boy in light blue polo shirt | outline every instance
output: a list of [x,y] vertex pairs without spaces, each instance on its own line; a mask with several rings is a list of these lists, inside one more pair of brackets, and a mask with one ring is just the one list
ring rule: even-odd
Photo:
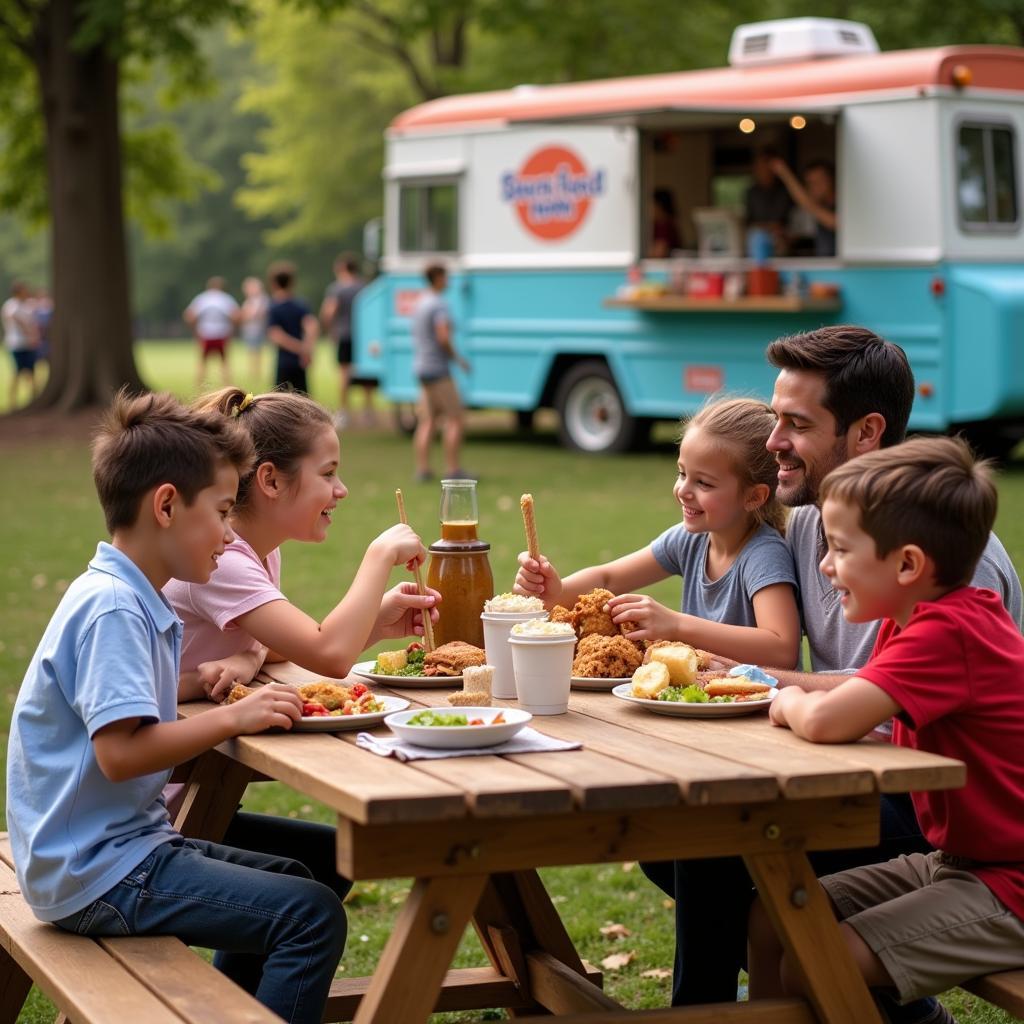
[[277,726],[289,728],[302,710],[295,690],[272,685],[241,701],[184,721],[175,720],[182,625],[160,591],[169,578],[204,584],[232,535],[226,518],[235,500],[239,477],[252,462],[249,438],[220,414],[189,411],[170,395],[117,396],[93,446],[93,473],[112,543],[101,543],[86,572],[68,588],[33,657],[14,708],[7,763],[8,823],[18,879],[35,916],[69,931],[93,936],[163,934],[217,950],[216,965],[285,1020],[318,1024],[345,940],[345,921],[339,898],[296,861],[184,838],[172,828],[161,793],[173,766],[189,760],[229,738]]

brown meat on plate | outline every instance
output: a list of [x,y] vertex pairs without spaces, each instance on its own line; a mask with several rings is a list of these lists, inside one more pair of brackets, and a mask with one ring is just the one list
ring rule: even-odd
[[460,676],[466,667],[486,664],[485,651],[463,641],[452,641],[437,648],[424,657],[424,676]]

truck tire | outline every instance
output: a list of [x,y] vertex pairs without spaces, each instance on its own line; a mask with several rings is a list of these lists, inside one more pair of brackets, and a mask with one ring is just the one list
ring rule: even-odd
[[630,448],[638,436],[638,420],[627,412],[611,371],[602,360],[586,360],[572,366],[559,381],[555,395],[555,407],[560,416],[559,439],[564,448],[591,453],[621,452]]

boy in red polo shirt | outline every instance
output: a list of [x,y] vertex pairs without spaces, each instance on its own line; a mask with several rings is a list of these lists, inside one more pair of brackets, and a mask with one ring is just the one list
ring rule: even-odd
[[[1024,639],[994,592],[967,586],[993,525],[998,497],[987,466],[976,463],[965,443],[950,438],[918,439],[855,459],[831,472],[822,485],[822,515],[828,550],[821,567],[840,593],[846,619],[854,623],[884,619],[871,658],[856,675],[832,691],[805,692],[794,686],[783,689],[772,704],[771,720],[816,743],[854,741],[894,716],[893,742],[965,761],[968,770],[965,788],[911,794],[923,832],[935,850],[821,878],[840,921],[843,935],[869,987],[894,989],[902,1001],[940,993],[976,975],[1024,966],[1024,708]],[[800,983],[760,905],[754,905],[750,934],[750,997],[764,998],[800,990]]]

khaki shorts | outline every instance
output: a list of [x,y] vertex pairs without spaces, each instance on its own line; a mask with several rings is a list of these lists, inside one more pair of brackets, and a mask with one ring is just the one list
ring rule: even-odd
[[895,982],[900,1001],[905,1002],[946,991],[968,979],[988,973],[1024,967],[1024,922],[1006,908],[974,873],[952,865],[957,861],[937,851],[928,855],[917,853],[876,865],[861,867],[824,877],[820,881],[835,906],[839,919],[850,925],[879,958]]
[[419,412],[421,416],[438,417],[457,417],[462,414],[463,408],[457,387],[451,376],[429,381],[421,381],[420,404]]

